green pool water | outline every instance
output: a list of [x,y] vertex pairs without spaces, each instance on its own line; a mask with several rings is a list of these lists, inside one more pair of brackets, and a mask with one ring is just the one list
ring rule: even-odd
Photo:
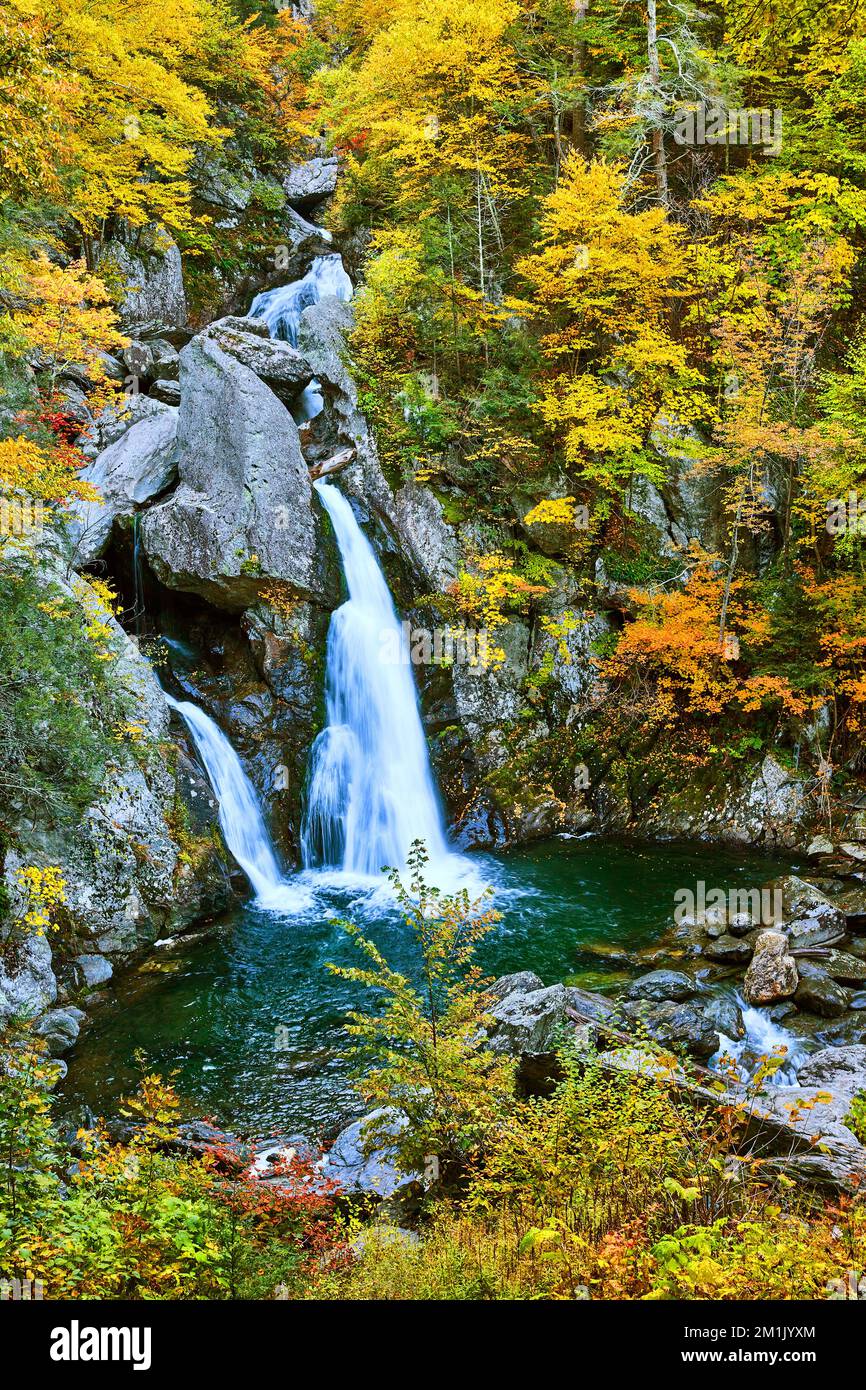
[[[342,1022],[347,1008],[364,1003],[362,991],[328,973],[325,962],[350,963],[357,956],[338,924],[339,917],[354,916],[398,968],[411,973],[417,961],[402,918],[362,894],[317,888],[297,911],[275,915],[248,904],[236,911],[207,938],[157,950],[143,965],[116,977],[69,1058],[69,1073],[60,1093],[63,1110],[72,1119],[115,1112],[120,1097],[135,1088],[138,1051],[152,1068],[176,1074],[176,1083],[187,1117],[209,1116],[227,1126],[259,1134],[304,1132],[312,1137],[329,1131],[357,1105],[350,1088]],[[623,963],[607,961],[593,947],[614,947],[628,952],[638,967],[640,950],[651,946],[671,923],[675,891],[702,880],[710,887],[757,887],[788,867],[780,859],[734,853],[700,845],[655,845],[607,840],[558,838],[497,856],[478,856],[478,866],[493,883],[502,920],[480,950],[480,963],[491,975],[531,968],[547,983],[576,978],[587,987],[614,990],[623,980]]]

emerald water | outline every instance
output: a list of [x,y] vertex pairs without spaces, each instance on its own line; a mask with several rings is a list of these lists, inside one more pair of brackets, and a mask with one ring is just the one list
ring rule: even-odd
[[[275,912],[250,904],[238,909],[206,938],[162,948],[110,984],[105,1006],[98,1009],[69,1059],[69,1074],[62,1088],[63,1108],[71,1117],[115,1113],[119,1099],[136,1086],[136,1051],[161,1073],[174,1072],[186,1117],[208,1116],[229,1127],[261,1134],[304,1132],[312,1137],[331,1129],[358,1105],[350,1088],[342,1023],[347,1009],[364,1004],[363,991],[329,974],[325,963],[356,963],[357,954],[337,923],[342,916],[356,919],[396,966],[410,974],[417,964],[407,927],[380,895],[327,887],[327,876],[299,875],[296,908]],[[640,958],[672,922],[675,890],[704,881],[709,887],[756,887],[787,867],[777,859],[698,845],[655,845],[607,840],[557,838],[501,855],[473,855],[480,874],[494,884],[501,921],[480,948],[480,963],[492,975],[531,968],[548,984],[567,979],[594,989],[615,990],[628,976],[621,960],[605,958],[605,948],[628,952],[633,974],[652,966]]]

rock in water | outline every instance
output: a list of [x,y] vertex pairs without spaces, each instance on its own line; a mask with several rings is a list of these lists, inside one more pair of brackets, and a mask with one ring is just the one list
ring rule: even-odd
[[799,964],[800,979],[795,998],[798,1007],[826,1018],[840,1017],[848,1010],[850,992],[814,963],[806,961]]
[[626,991],[626,997],[631,1000],[638,999],[648,999],[654,1001],[670,1000],[681,1002],[695,995],[699,990],[693,978],[684,973],[671,970],[663,969],[651,972],[633,981]]
[[746,973],[743,989],[746,1000],[751,1004],[757,1005],[770,1003],[792,996],[798,987],[799,977],[796,963],[788,952],[788,939],[782,931],[769,930],[760,933],[755,942],[753,958]]

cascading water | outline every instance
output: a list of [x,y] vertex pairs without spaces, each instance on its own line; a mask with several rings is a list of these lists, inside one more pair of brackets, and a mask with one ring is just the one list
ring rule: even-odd
[[284,340],[297,348],[300,319],[303,310],[325,297],[332,296],[344,301],[351,300],[353,290],[352,283],[343,266],[341,255],[335,254],[315,258],[306,276],[289,284],[265,291],[255,296],[249,312],[250,317],[264,319],[272,337]]
[[276,909],[297,905],[290,886],[281,873],[257,795],[242,766],[239,757],[215,722],[193,703],[177,701],[166,693],[166,703],[180,714],[188,726],[218,802],[220,823],[227,846],[251,882],[260,905]]
[[710,1066],[717,1066],[724,1056],[734,1063],[742,1081],[749,1082],[761,1059],[772,1056],[776,1049],[786,1048],[784,1062],[767,1080],[770,1085],[797,1085],[797,1073],[808,1053],[801,1040],[775,1023],[765,1011],[747,1005],[739,997],[745,1034],[741,1039],[733,1039],[719,1033],[720,1049],[711,1060]]
[[[340,255],[336,253],[316,258],[305,276],[289,284],[260,293],[254,298],[249,312],[251,317],[264,319],[272,337],[284,340],[297,348],[300,320],[303,310],[325,297],[332,296],[344,301],[350,300],[353,292],[352,283],[344,268]],[[293,411],[296,422],[300,424],[315,417],[324,408],[319,383],[314,380],[306,387]]]
[[332,614],[327,645],[327,725],[312,747],[302,839],[304,865],[336,868],[351,876],[378,877],[386,865],[402,869],[413,840],[423,840],[430,858],[430,880],[443,888],[460,885],[468,873],[467,860],[449,851],[423,731],[405,638],[374,551],[361,530],[347,499],[335,487],[319,481],[314,486],[333,524],[346,578],[349,599]]

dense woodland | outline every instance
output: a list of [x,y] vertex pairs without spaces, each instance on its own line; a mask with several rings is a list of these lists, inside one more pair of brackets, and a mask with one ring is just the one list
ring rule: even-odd
[[[71,825],[121,758],[155,759],[130,687],[112,676],[112,625],[125,608],[108,574],[46,581],[31,515],[59,532],[74,505],[98,496],[85,478],[88,419],[122,406],[125,384],[109,364],[123,349],[124,268],[112,248],[158,253],[166,236],[180,248],[192,329],[202,327],[275,279],[284,232],[281,180],[290,165],[333,153],[341,173],[325,221],[356,282],[349,360],[388,484],[428,487],[450,522],[472,532],[449,592],[422,597],[435,620],[487,629],[495,638],[514,615],[533,615],[557,647],[597,608],[611,617],[590,658],[599,683],[594,717],[566,729],[542,665],[526,688],[527,720],[544,710],[553,735],[533,745],[516,775],[571,782],[575,764],[625,768],[639,785],[672,775],[719,784],[769,753],[797,773],[830,840],[861,789],[866,698],[866,319],[866,15],[854,5],[729,0],[700,7],[668,0],[320,0],[313,16],[234,0],[0,0],[0,789],[3,850],[19,822]],[[169,1081],[146,1074],[123,1144],[97,1130],[74,1139],[75,1170],[50,1118],[51,1062],[21,1021],[7,1016],[0,1107],[0,1270],[45,1280],[55,1297],[297,1298],[818,1297],[864,1259],[863,1203],[851,1192],[829,1196],[730,1157],[744,1107],[696,1110],[657,1076],[630,1079],[564,1055],[554,1094],[515,1101],[511,1063],[480,1059],[470,1043],[490,1006],[472,963],[474,942],[490,927],[486,906],[449,901],[434,932],[418,905],[419,879],[403,904],[435,983],[427,1000],[369,948],[359,981],[385,992],[384,1017],[356,1017],[353,1030],[368,1049],[364,1100],[420,1107],[402,1157],[410,1171],[436,1152],[449,1180],[426,1202],[420,1243],[376,1239],[299,1157],[280,1191],[245,1179],[243,1155],[217,1144],[193,1161],[176,1142],[177,1101]],[[13,966],[28,938],[61,930],[65,885],[49,862],[18,860],[1,892],[0,950]],[[702,518],[678,547],[659,547],[644,500],[686,480]],[[213,164],[248,187],[242,216],[221,227],[206,195]],[[555,613],[543,601],[556,584],[575,597]]]

